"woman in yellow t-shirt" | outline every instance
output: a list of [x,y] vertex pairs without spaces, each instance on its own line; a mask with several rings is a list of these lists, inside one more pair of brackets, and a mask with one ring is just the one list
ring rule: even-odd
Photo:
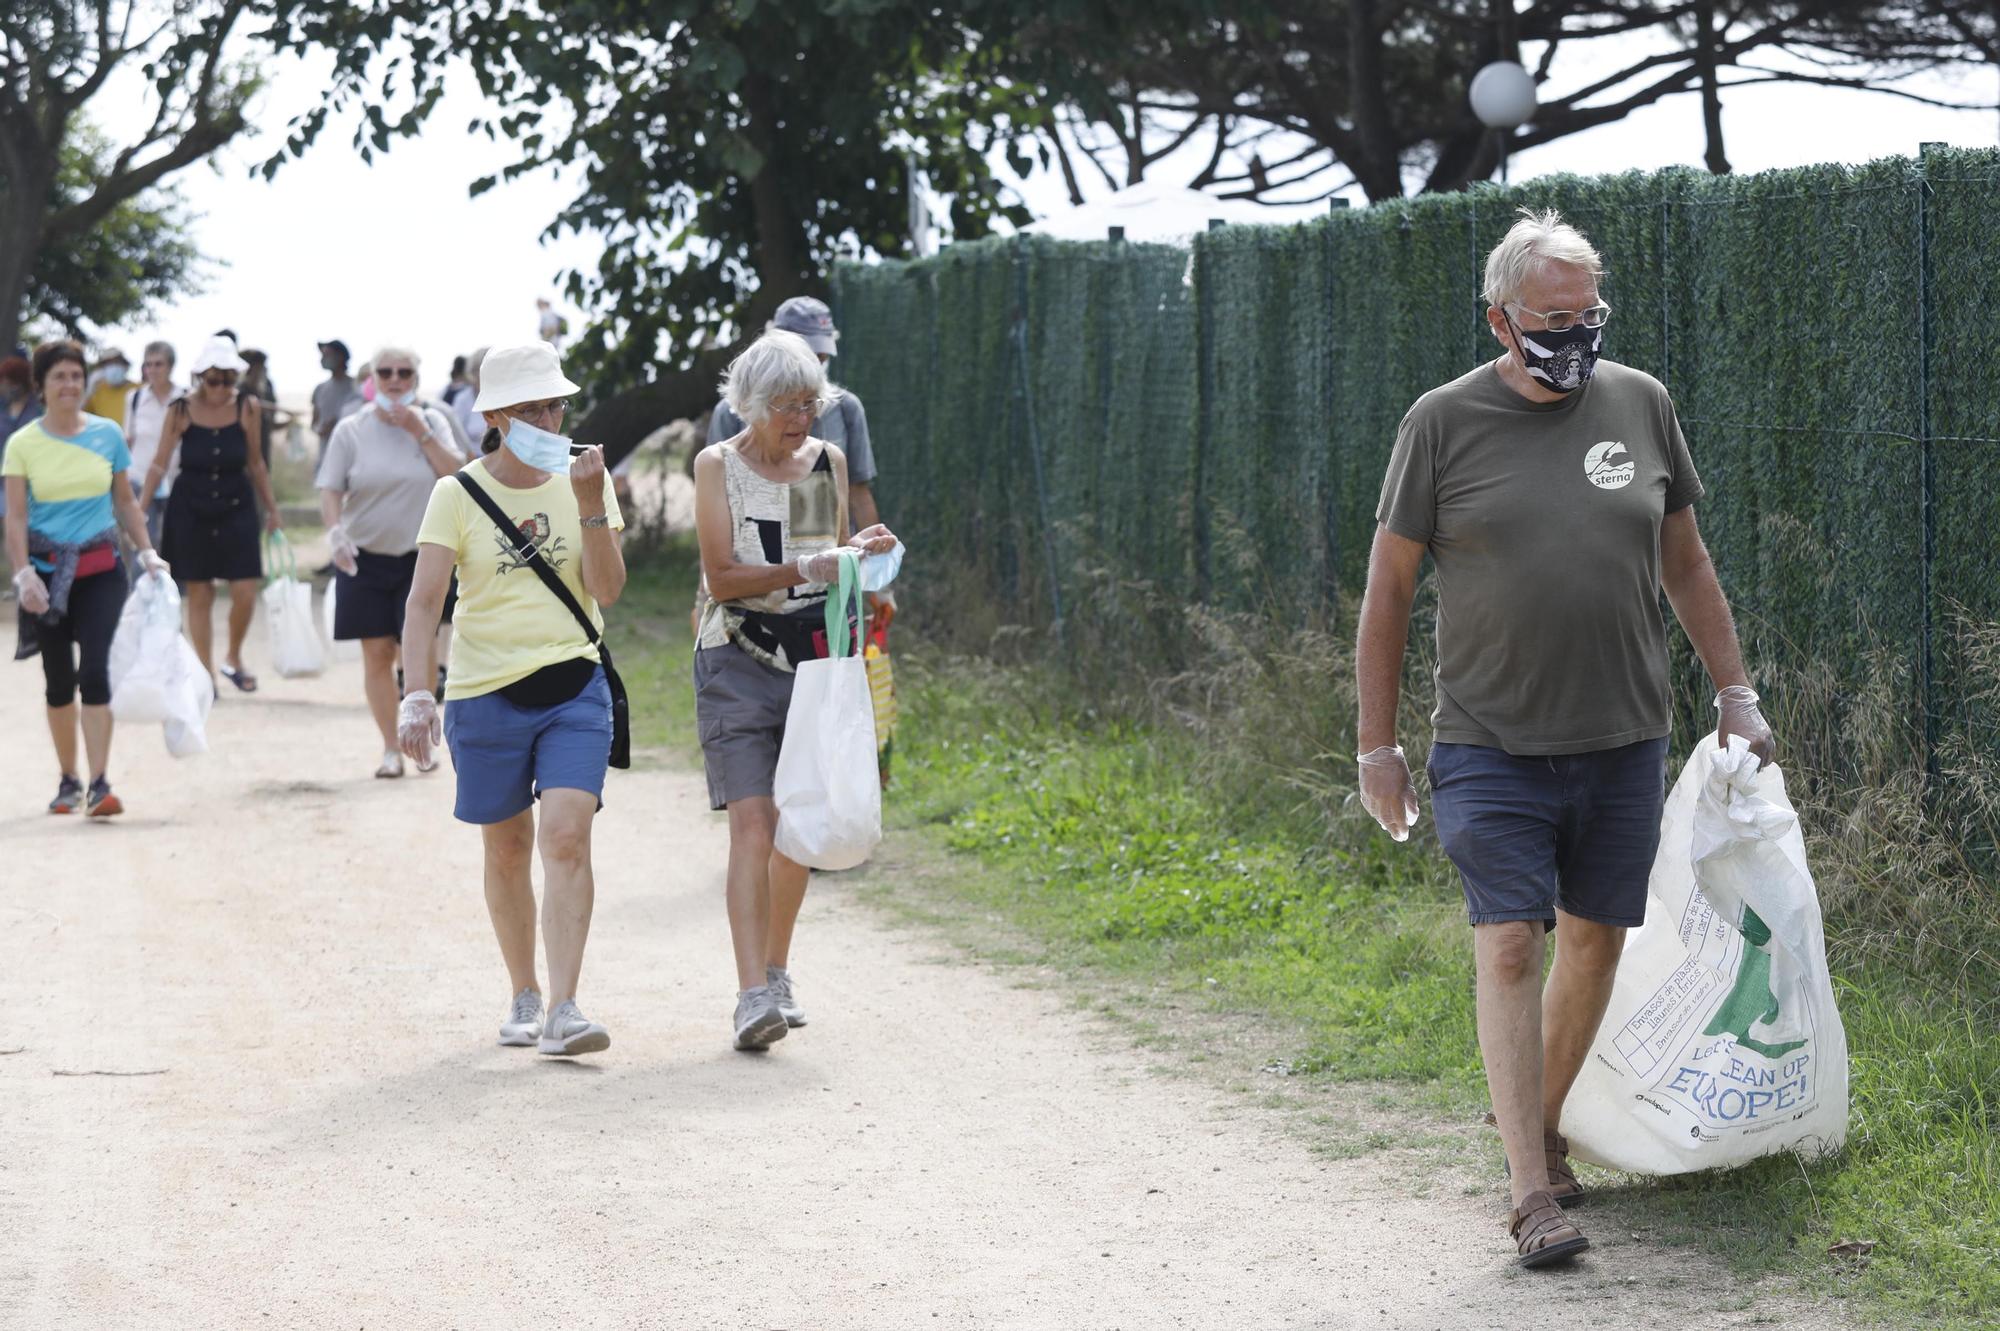
[[[483,828],[486,899],[514,994],[499,1042],[557,1056],[600,1051],[610,1045],[606,1027],[585,1018],[574,1002],[595,892],[589,840],[609,761],[613,727],[611,697],[597,649],[579,621],[537,574],[524,551],[531,546],[601,632],[600,606],[612,604],[623,591],[622,520],[600,447],[574,449],[560,431],[569,396],[580,390],[564,376],[553,347],[535,343],[492,350],[483,365],[476,407],[486,423],[482,458],[436,483],[418,533],[418,559],[404,618],[405,679],[433,679],[437,628],[454,569],[459,578],[447,708],[425,689],[405,694],[398,713],[402,751],[427,771],[440,738],[450,749],[457,780],[456,817]],[[549,977],[547,1016],[535,966],[536,905],[529,874],[538,836],[533,806],[538,799],[546,900],[543,920]],[[503,509],[512,530],[501,531],[465,486],[475,484]]]

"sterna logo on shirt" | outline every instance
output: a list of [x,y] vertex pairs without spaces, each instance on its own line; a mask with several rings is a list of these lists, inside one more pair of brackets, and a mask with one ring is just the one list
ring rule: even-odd
[[1603,441],[1590,448],[1584,461],[1584,471],[1591,483],[1599,489],[1612,490],[1623,488],[1631,482],[1636,473],[1636,463],[1620,441]]

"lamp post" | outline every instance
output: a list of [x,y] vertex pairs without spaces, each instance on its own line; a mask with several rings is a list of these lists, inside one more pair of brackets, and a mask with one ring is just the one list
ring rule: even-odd
[[1514,130],[1532,119],[1537,105],[1534,79],[1519,62],[1502,60],[1488,64],[1475,75],[1469,87],[1469,100],[1477,118],[1494,132],[1498,146],[1501,179],[1504,184],[1508,177],[1507,142]]

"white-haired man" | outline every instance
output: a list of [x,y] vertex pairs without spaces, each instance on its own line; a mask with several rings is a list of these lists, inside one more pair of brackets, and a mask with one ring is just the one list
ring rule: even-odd
[[[1416,791],[1395,735],[1399,680],[1418,568],[1428,552],[1439,579],[1437,697],[1429,772],[1440,842],[1460,872],[1475,938],[1477,1032],[1513,1187],[1510,1226],[1523,1267],[1561,1263],[1589,1245],[1561,1208],[1581,1196],[1559,1128],[1562,1107],[1603,1016],[1627,928],[1642,923],[1664,799],[1670,719],[1662,588],[1718,689],[1719,737],[1742,734],[1765,762],[1774,746],[1745,673],[1728,605],[1694,521],[1702,488],[1665,387],[1645,373],[1598,358],[1610,309],[1598,293],[1604,265],[1589,241],[1555,214],[1526,212],[1487,258],[1484,294],[1500,357],[1420,398],[1402,421],[1384,482],[1357,645],[1362,802],[1398,841],[1418,816]],[[1555,963],[1542,987],[1546,933],[1560,921]]]

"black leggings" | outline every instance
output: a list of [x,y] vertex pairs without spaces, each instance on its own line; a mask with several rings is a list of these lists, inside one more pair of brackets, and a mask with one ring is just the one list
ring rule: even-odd
[[[115,568],[73,581],[66,614],[53,623],[43,620],[36,624],[46,684],[46,700],[49,707],[64,707],[75,701],[80,688],[83,704],[90,706],[108,705],[111,695],[107,660],[126,596],[127,584],[121,569]],[[81,651],[81,666],[77,662],[77,649]]]

